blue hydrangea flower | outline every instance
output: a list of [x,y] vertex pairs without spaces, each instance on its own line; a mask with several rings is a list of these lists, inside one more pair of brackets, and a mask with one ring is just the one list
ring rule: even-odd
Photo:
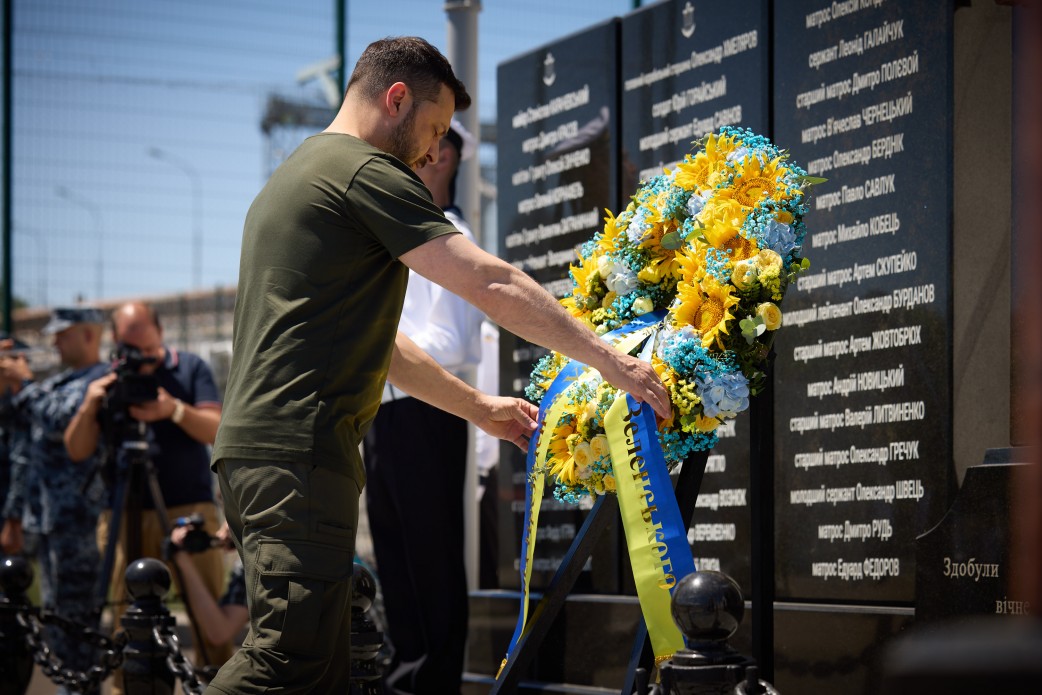
[[736,161],[742,161],[750,152],[749,148],[744,146],[737,148],[728,154],[725,160],[729,162]]
[[749,391],[747,378],[740,372],[734,372],[714,376],[696,377],[696,391],[702,400],[703,410],[706,417],[719,417],[732,418],[749,407]]
[[643,207],[638,207],[626,230],[627,237],[632,244],[638,246],[643,242],[645,237],[650,230],[650,226],[646,221],[647,209]]
[[770,220],[765,227],[763,237],[767,247],[779,254],[782,258],[786,258],[796,247],[796,235],[792,229],[788,224],[781,223],[776,220]]
[[615,263],[612,267],[612,272],[604,280],[605,284],[609,291],[614,292],[619,295],[625,295],[633,291],[637,287],[638,281],[636,274],[626,265],[621,263]]
[[706,199],[701,195],[697,193],[693,193],[690,197],[687,203],[686,210],[690,217],[696,217],[702,210],[706,203]]

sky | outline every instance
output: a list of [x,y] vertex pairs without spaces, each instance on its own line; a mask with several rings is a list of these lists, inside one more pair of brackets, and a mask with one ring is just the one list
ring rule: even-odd
[[[270,139],[259,128],[270,95],[320,102],[317,83],[296,84],[297,71],[335,54],[335,2],[326,0],[10,0],[14,3],[13,282],[15,296],[35,307],[163,295],[236,284],[242,223],[248,206],[265,181],[271,164],[306,133],[281,131]],[[496,66],[504,60],[633,8],[633,0],[485,0],[479,19],[479,78],[477,107],[482,122],[495,121]],[[350,68],[369,41],[389,35],[421,35],[445,51],[446,19],[443,0],[347,0],[347,63]],[[494,163],[494,147],[482,151],[483,163]]]

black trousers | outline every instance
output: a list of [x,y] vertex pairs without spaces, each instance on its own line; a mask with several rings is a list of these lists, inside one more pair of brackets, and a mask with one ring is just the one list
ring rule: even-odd
[[464,559],[463,499],[466,457],[467,431],[466,422],[410,397],[383,404],[364,442],[367,505],[379,579],[383,591],[389,636],[396,652],[386,683],[389,693],[411,693],[427,695],[455,695],[460,692],[468,618],[468,601]]

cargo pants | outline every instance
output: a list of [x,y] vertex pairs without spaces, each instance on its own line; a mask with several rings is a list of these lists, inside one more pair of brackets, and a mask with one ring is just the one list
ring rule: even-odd
[[224,500],[225,514],[244,565],[250,623],[243,646],[222,668],[206,690],[207,694],[247,695],[261,692],[298,693],[346,693],[350,685],[350,602],[354,544],[360,489],[354,478],[311,464],[224,459],[215,466]]

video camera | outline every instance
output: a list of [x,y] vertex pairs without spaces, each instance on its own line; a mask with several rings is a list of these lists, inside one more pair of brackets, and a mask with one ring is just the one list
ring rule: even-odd
[[157,362],[157,358],[144,355],[138,348],[119,342],[111,354],[111,366],[116,378],[108,387],[98,418],[104,443],[105,458],[99,462],[98,469],[107,485],[112,488],[125,463],[121,464],[119,458],[121,450],[139,443],[142,447],[133,449],[134,455],[147,454],[149,450],[145,444],[147,437],[144,424],[133,418],[128,411],[130,406],[151,402],[158,398],[159,383],[156,375],[140,373],[143,367]]
[[113,371],[117,375],[116,379],[109,387],[106,399],[106,408],[119,408],[153,401],[157,399],[159,386],[157,378],[154,374],[141,374],[143,366],[154,364],[159,360],[155,357],[146,356],[137,348],[120,342],[113,351],[111,359]]

